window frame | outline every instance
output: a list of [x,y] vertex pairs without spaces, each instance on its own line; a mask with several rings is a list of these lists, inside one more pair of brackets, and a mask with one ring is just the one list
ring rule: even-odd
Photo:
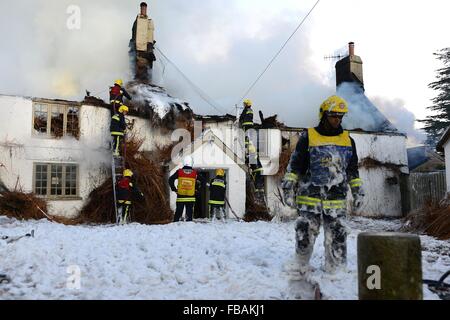
[[[77,163],[70,163],[48,162],[33,162],[33,182],[32,188],[33,192],[36,196],[44,198],[50,200],[79,200],[83,199],[79,196],[80,183],[79,164]],[[52,190],[52,166],[62,166],[61,177],[61,181],[57,184],[61,186],[61,195],[51,194]],[[37,180],[37,166],[46,166],[46,186],[45,184],[46,195],[37,193],[37,188],[36,184]],[[66,187],[66,179],[67,169],[70,165],[75,167],[75,195],[65,194],[70,192],[71,187]]]
[[[73,108],[77,109],[78,113],[78,132],[80,129],[80,115],[81,107],[76,104],[70,104],[54,103],[39,101],[33,101],[32,112],[32,133],[33,137],[37,137],[51,139],[59,139],[65,137],[72,137],[78,140],[78,137],[73,134],[67,134],[68,116],[68,112]],[[36,131],[34,127],[35,123],[35,118],[37,110],[37,107],[42,107],[40,106],[46,107],[47,118],[46,131],[45,133],[41,133]],[[56,112],[62,109],[63,119],[63,132],[62,136],[55,136],[52,132],[52,116],[53,112]]]
[[[271,134],[270,129],[260,129],[258,130],[257,139],[257,148],[260,159],[270,159],[270,138]],[[264,135],[266,136],[262,139],[259,138],[262,136]],[[263,140],[262,146],[260,140]]]

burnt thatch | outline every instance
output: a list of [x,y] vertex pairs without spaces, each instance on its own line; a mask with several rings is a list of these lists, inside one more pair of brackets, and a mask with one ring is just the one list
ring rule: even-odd
[[442,240],[450,239],[450,204],[446,201],[439,203],[428,201],[423,208],[410,213],[406,218],[405,228],[403,226],[403,231],[422,233],[435,237]]
[[292,152],[289,148],[283,148],[283,149],[279,157],[279,169],[275,176],[279,178],[281,178],[285,175],[290,159]]
[[[131,136],[126,143],[126,154],[125,167],[131,169],[134,174],[135,183],[144,195],[145,201],[134,201],[131,216],[131,221],[147,224],[169,223],[173,218],[173,213],[170,208],[168,191],[167,189],[166,168],[161,164],[166,156],[170,154],[169,147],[158,149],[165,151],[160,156],[141,152],[139,150],[144,140]],[[81,219],[86,222],[105,223],[110,223],[115,222],[114,200],[112,182],[110,177],[101,185],[92,191],[86,203],[81,212]],[[155,154],[160,154],[156,150]]]
[[400,167],[401,169],[402,165],[400,165],[389,163],[384,163],[372,158],[368,157],[366,157],[359,161],[358,167],[367,168],[365,169],[384,167],[389,169],[393,171],[394,172],[399,173],[401,172]]
[[24,219],[26,220],[31,219],[41,219],[49,217],[45,213],[47,210],[47,204],[45,200],[36,196],[32,193],[27,193],[16,191],[5,191],[0,194],[0,214],[11,218]]
[[259,221],[260,220],[267,221],[271,221],[273,217],[269,214],[268,209],[265,204],[261,203],[256,199],[255,194],[255,188],[251,182],[249,177],[247,177],[246,190],[246,211],[243,220],[247,222]]

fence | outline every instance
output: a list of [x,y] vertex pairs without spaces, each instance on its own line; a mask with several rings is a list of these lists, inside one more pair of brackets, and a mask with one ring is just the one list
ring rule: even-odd
[[410,211],[422,208],[425,204],[427,200],[432,200],[433,202],[437,202],[444,198],[446,194],[446,182],[445,171],[440,171],[436,172],[416,173],[411,173],[409,176],[409,195]]

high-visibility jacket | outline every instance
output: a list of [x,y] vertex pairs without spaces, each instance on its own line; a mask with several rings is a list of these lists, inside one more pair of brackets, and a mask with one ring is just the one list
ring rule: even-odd
[[299,187],[297,193],[297,204],[312,207],[322,206],[323,209],[343,209],[347,206],[345,201],[347,192],[348,184],[352,187],[361,186],[362,181],[359,177],[358,166],[358,160],[355,143],[347,131],[340,128],[326,131],[322,123],[317,128],[310,128],[302,134],[291,157],[287,171],[287,175],[292,175],[297,180],[300,176]]
[[224,205],[225,203],[226,182],[223,176],[218,175],[213,179],[210,182],[210,199],[208,203],[211,205]]
[[123,88],[117,84],[114,84],[114,86],[110,88],[110,92],[109,90],[110,96],[110,103],[113,104],[113,103],[119,105],[123,104],[123,96],[130,100],[132,99],[128,92]]
[[111,119],[110,128],[111,135],[116,136],[123,136],[126,129],[126,125],[125,118],[124,114],[119,112],[119,113],[114,114]]
[[116,189],[117,201],[119,202],[123,202],[127,204],[131,204],[133,197],[135,197],[142,200],[144,197],[142,193],[133,182],[131,178],[129,177],[123,177],[117,182]]
[[[177,191],[177,202],[195,202],[196,198],[195,199],[195,194],[197,183],[197,179],[199,179],[201,184],[201,179],[196,170],[195,170],[188,166],[184,166],[183,168],[176,171],[173,175],[169,177],[169,185],[172,191]],[[179,186],[175,187],[175,180],[178,179],[178,185]]]
[[242,127],[246,127],[253,126],[253,111],[251,107],[245,107],[240,116],[239,121]]

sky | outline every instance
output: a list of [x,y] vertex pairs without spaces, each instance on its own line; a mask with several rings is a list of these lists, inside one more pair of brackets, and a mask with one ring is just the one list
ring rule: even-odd
[[[267,71],[245,98],[253,100],[255,112],[261,110],[266,117],[278,113],[279,119],[292,126],[311,126],[317,122],[318,107],[324,99],[335,92],[334,60],[323,57],[336,54],[347,54],[347,44],[351,41],[355,42],[355,53],[362,58],[366,94],[389,119],[402,131],[412,136],[421,136],[414,129],[421,126],[413,121],[431,114],[426,110],[435,94],[427,85],[435,79],[435,70],[442,66],[432,54],[448,45],[444,32],[450,27],[447,15],[450,10],[450,2],[443,0],[415,1],[357,0],[321,0]],[[236,113],[235,104],[241,105],[243,95],[296,28],[317,0],[208,0],[148,0],[148,11],[155,24],[156,45],[190,80],[208,96],[215,108],[205,102],[171,64],[159,55],[154,70],[154,82],[166,88],[171,95],[187,100],[196,113],[205,114]],[[127,52],[132,24],[139,10],[140,1],[36,0],[3,0],[0,4],[0,12],[7,12],[0,22],[3,38],[0,53],[0,93],[79,100],[84,97],[86,89],[106,100],[108,87],[116,78],[131,79]],[[79,28],[68,28],[74,16],[71,5],[79,8],[80,18]]]

